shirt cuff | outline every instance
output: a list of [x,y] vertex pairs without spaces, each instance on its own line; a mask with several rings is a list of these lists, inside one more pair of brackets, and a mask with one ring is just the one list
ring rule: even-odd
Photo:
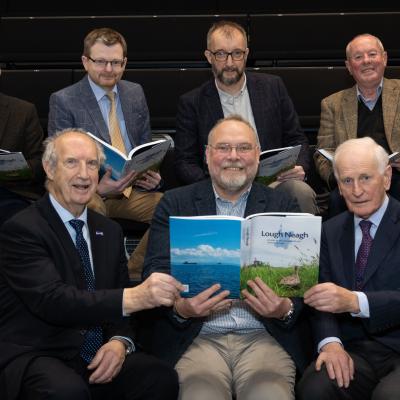
[[340,339],[336,337],[327,337],[319,342],[317,347],[318,353],[320,353],[323,346],[329,343],[330,343],[334,342],[339,343],[343,346],[343,345]]
[[353,293],[357,294],[359,304],[360,312],[358,313],[350,313],[352,317],[365,318],[369,318],[370,316],[369,304],[368,299],[365,293],[361,292],[354,291]]

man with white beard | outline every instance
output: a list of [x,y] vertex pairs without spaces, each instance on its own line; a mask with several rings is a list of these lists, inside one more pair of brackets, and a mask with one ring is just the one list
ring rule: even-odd
[[[302,302],[297,298],[281,298],[258,278],[247,283],[254,293],[243,290],[244,301],[227,299],[228,291],[218,292],[221,286],[217,283],[192,298],[177,298],[173,308],[158,309],[159,314],[150,319],[149,334],[152,353],[174,365],[180,379],[180,399],[200,400],[204,399],[219,400],[235,397],[242,399],[294,399],[293,389],[295,381],[296,368],[301,371],[307,358],[302,344],[304,318],[298,318],[302,311]],[[155,212],[151,225],[148,250],[144,266],[144,278],[156,272],[170,273],[169,216],[220,215],[232,215],[242,217],[255,213],[299,211],[297,200],[253,181],[257,173],[260,150],[257,136],[251,125],[239,115],[233,115],[217,122],[209,134],[206,155],[210,178],[197,183],[166,192]]]

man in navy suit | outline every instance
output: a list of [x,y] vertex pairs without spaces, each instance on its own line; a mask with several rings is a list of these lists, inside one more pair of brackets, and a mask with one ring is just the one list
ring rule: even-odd
[[[108,28],[102,28],[91,31],[85,36],[82,62],[87,74],[82,80],[51,95],[49,105],[48,135],[52,135],[56,132],[71,127],[80,128],[90,132],[105,141],[111,143],[109,130],[110,126],[109,112],[112,106],[108,95],[111,91],[115,96],[116,110],[119,127],[127,154],[135,146],[151,141],[151,133],[147,103],[141,86],[132,82],[121,80],[127,61],[127,45],[124,38],[120,33]],[[135,176],[131,174],[117,181],[112,180],[109,171],[101,178],[97,190],[98,197],[96,195],[88,206],[110,217],[124,218],[147,223],[151,220],[155,207],[161,197],[161,193],[154,190],[159,186],[161,177],[158,173],[150,170],[140,178],[136,180],[133,189],[128,197],[123,194],[124,190],[131,185]],[[147,240],[147,233],[128,262],[129,270],[133,272],[141,271]]]
[[392,172],[386,151],[369,138],[347,140],[337,148],[334,158],[334,171],[338,186],[349,210],[327,221],[323,227],[320,261],[320,283],[305,293],[304,302],[316,309],[315,321],[315,332],[319,353],[316,363],[309,366],[298,386],[299,398],[304,400],[323,399],[389,400],[400,399],[400,203],[386,194],[390,186]]
[[[128,316],[139,310],[165,305],[172,305],[182,285],[166,274],[157,274],[136,287],[130,289],[122,240],[122,232],[118,224],[86,207],[97,187],[99,165],[105,159],[101,149],[86,133],[68,130],[48,139],[43,157],[43,164],[47,177],[48,194],[4,223],[0,232],[0,398],[10,400],[50,399],[69,400],[116,398],[133,399],[176,399],[178,388],[176,375],[171,367],[135,348]],[[80,225],[81,231],[75,230],[75,225]]]
[[[245,301],[231,301],[225,297],[229,294],[226,290],[216,294],[220,288],[219,282],[192,298],[177,298],[173,309],[156,309],[144,333],[153,353],[173,364],[178,372],[180,383],[180,396],[181,400],[226,399],[234,396],[241,399],[293,399],[296,369],[301,370],[308,364],[306,336],[307,321],[302,312],[302,303],[299,298],[281,298],[258,278],[248,283],[254,294],[244,289],[243,294]],[[253,181],[258,168],[259,145],[256,134],[250,124],[238,116],[233,115],[218,122],[210,132],[206,155],[211,178],[167,192],[157,207],[151,226],[149,244],[144,266],[144,278],[158,272],[170,273],[169,216],[218,215],[223,214],[241,217],[260,212],[298,211],[298,205],[295,199]]]
[[197,88],[185,94],[180,98],[176,120],[175,153],[175,168],[178,178],[187,185],[203,179],[208,175],[204,157],[208,134],[217,120],[232,114],[239,114],[250,123],[258,135],[262,151],[289,146],[303,145],[296,167],[281,174],[278,178],[278,190],[296,196],[302,211],[315,214],[319,211],[315,201],[315,193],[304,181],[309,166],[308,141],[301,129],[295,109],[282,81],[278,76],[245,72],[246,61],[249,52],[245,30],[238,24],[228,21],[219,21],[211,27],[207,35],[207,49],[205,55],[212,68],[214,78]]

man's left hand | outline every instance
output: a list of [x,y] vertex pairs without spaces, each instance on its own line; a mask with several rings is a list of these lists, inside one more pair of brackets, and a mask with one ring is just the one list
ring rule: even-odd
[[348,312],[356,314],[360,312],[358,298],[354,292],[329,282],[317,284],[304,293],[304,303],[320,311],[335,313],[341,313]]
[[135,186],[137,186],[143,189],[148,190],[152,190],[156,188],[160,184],[161,178],[160,174],[159,173],[152,170],[148,170],[135,181]]
[[291,169],[281,173],[277,178],[277,182],[282,182],[293,179],[298,180],[304,181],[305,176],[305,172],[302,166],[296,165],[295,167]]
[[250,293],[247,289],[241,290],[244,297],[244,301],[261,316],[271,318],[281,318],[290,308],[290,303],[289,299],[280,297],[258,277],[253,280],[248,280],[247,285],[254,291],[254,295]]
[[103,345],[98,351],[88,367],[89,370],[95,370],[89,377],[89,383],[94,384],[103,384],[111,382],[113,378],[117,376],[121,369],[125,359],[126,351],[125,346],[120,340],[111,340]]

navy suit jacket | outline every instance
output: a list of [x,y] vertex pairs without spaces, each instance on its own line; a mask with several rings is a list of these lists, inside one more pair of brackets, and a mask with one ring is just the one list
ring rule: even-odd
[[13,398],[11,393],[17,391],[24,369],[31,359],[38,355],[46,355],[63,359],[71,359],[77,355],[83,341],[85,328],[92,326],[103,326],[105,342],[114,335],[132,336],[127,319],[122,317],[122,288],[128,286],[128,276],[121,229],[118,224],[88,209],[88,222],[96,283],[96,291],[89,293],[86,289],[79,255],[69,234],[60,218],[50,202],[47,194],[41,199],[3,224],[0,233],[0,398]]
[[[143,270],[144,279],[154,272],[170,273],[169,216],[216,215],[216,200],[210,179],[203,181],[166,192],[156,210],[151,225],[147,252]],[[178,322],[174,317],[170,308],[159,308],[145,313],[141,326],[142,334],[141,341],[150,352],[174,365],[199,333],[204,319],[196,318],[190,319],[183,323]],[[308,320],[304,318],[303,305],[300,299],[294,299],[296,313],[290,324],[285,324],[275,319],[264,319],[263,323],[268,331],[273,335],[293,358],[298,368],[302,371],[311,359],[307,349],[312,347],[306,343],[309,339],[308,326]],[[257,183],[253,183],[246,205],[245,215],[263,212],[297,212],[299,208],[295,199],[285,197],[269,188]],[[298,318],[300,314],[303,318]]]
[[[400,354],[400,271],[399,267],[400,259],[400,202],[390,197],[388,207],[377,230],[369,256],[362,291],[367,295],[370,311],[370,318],[360,318],[352,317],[349,313],[339,314],[317,313],[316,325],[317,343],[326,337],[335,336],[341,338],[344,343],[356,340],[371,339],[382,343]],[[350,290],[355,290],[354,220],[352,213],[347,211],[324,223],[321,242],[320,267],[320,282],[331,282]]]
[[[48,134],[52,135],[56,132],[68,128],[80,128],[90,132],[108,143],[111,143],[108,128],[94,94],[90,86],[87,74],[83,79],[78,82],[51,95],[49,103]],[[118,91],[127,131],[132,147],[151,141],[151,133],[148,108],[142,87],[136,83],[121,80],[117,84]]]
[[[219,95],[213,78],[201,86],[181,96],[179,101],[176,122],[175,149],[175,170],[179,179],[186,184],[192,183],[206,178],[206,167],[204,162],[205,150],[209,132],[218,120],[224,117]],[[307,174],[309,166],[308,141],[301,129],[296,111],[284,85],[280,77],[274,75],[246,72],[247,88],[262,151],[266,150],[301,144],[302,148],[297,164],[302,166]]]

